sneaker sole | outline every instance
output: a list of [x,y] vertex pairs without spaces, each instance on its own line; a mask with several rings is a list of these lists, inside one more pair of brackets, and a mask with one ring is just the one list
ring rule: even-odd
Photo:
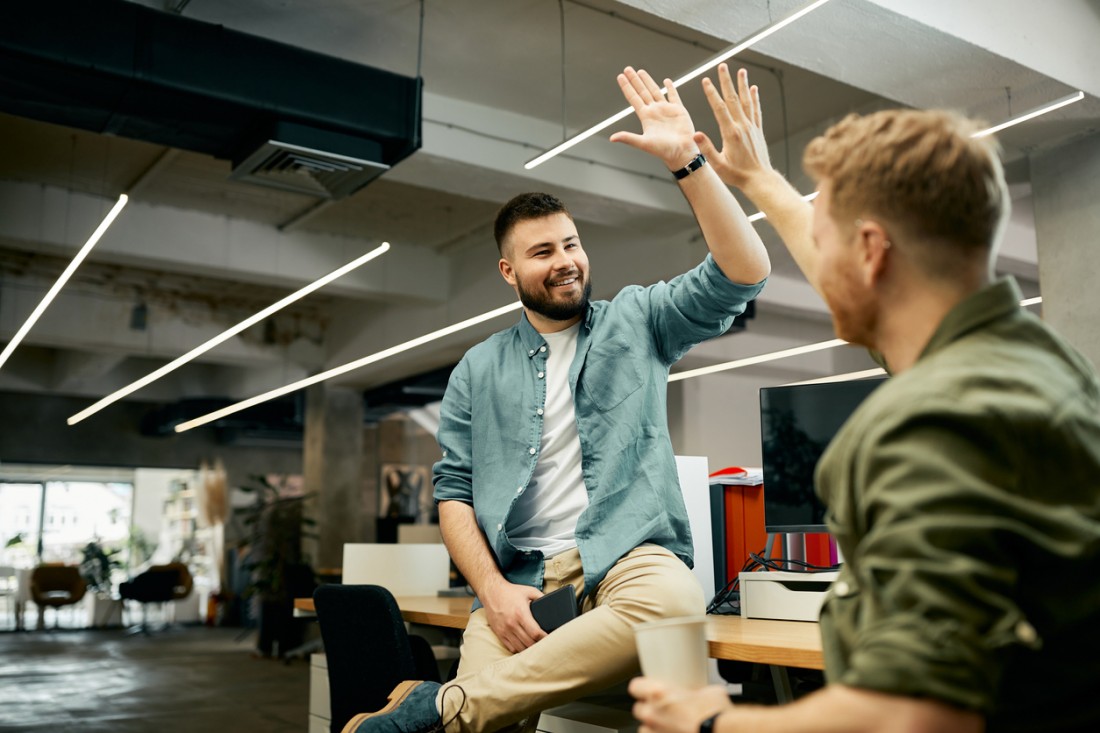
[[415,687],[419,685],[422,681],[405,681],[398,684],[389,695],[387,704],[378,711],[367,713],[361,713],[353,716],[343,728],[341,733],[355,733],[360,724],[373,717],[389,713],[401,705]]

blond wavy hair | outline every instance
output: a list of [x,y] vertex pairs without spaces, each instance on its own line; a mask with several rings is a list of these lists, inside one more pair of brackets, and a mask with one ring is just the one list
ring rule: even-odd
[[902,230],[894,233],[911,239],[948,245],[955,256],[964,252],[977,256],[989,256],[995,249],[1011,208],[997,144],[991,137],[973,138],[980,124],[947,111],[890,110],[862,116],[851,114],[810,142],[805,151],[803,163],[807,174],[820,183],[827,180],[831,187],[831,214],[837,222],[862,217],[879,217],[884,225]]

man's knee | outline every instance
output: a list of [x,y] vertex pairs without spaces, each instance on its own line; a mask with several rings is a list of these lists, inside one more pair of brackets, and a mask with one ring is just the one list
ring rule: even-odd
[[640,547],[630,558],[634,566],[625,568],[621,582],[608,593],[607,602],[631,623],[639,623],[655,619],[704,614],[706,601],[699,583],[689,568],[678,558],[663,548],[655,548],[651,551]]

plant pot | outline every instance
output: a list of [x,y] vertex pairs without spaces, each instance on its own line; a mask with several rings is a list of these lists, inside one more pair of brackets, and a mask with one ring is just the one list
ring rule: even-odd
[[112,597],[108,594],[92,593],[87,595],[85,601],[88,612],[88,626],[95,628],[118,627],[122,626],[122,611],[123,605],[121,599]]

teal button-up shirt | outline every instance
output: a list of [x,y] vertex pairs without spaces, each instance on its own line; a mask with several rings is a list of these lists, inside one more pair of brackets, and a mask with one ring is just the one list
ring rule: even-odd
[[[691,536],[667,425],[667,382],[670,366],[695,344],[723,333],[765,284],[741,285],[729,281],[710,255],[698,267],[665,283],[627,287],[611,301],[592,301],[583,321],[568,379],[573,396],[589,505],[579,518],[575,534],[584,570],[585,594],[592,593],[614,562],[642,543],[660,544],[679,556],[690,567],[693,563]],[[518,498],[527,488],[539,458],[546,390],[547,343],[523,315],[518,323],[470,349],[453,371],[442,404],[438,438],[444,457],[433,467],[436,502],[455,500],[470,504],[505,577],[511,582],[542,587],[544,564],[542,553],[517,549],[507,537],[508,518]]]

